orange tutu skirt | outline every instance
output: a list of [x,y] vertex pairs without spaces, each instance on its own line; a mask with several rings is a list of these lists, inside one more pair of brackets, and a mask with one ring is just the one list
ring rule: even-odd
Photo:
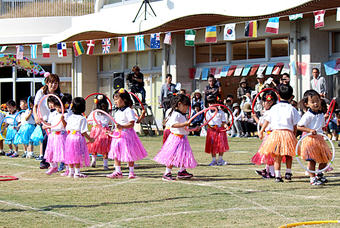
[[212,154],[216,154],[223,153],[229,150],[229,148],[227,136],[226,131],[222,131],[225,129],[222,127],[212,127],[214,128],[208,127],[206,139],[205,150],[206,153]]
[[295,156],[295,149],[297,144],[297,140],[295,136],[292,131],[288,130],[274,130],[268,137],[264,144],[261,147],[258,152],[263,155],[271,154],[274,156],[284,156],[286,155],[291,156]]
[[332,156],[332,153],[329,147],[322,136],[320,135],[310,135],[303,139],[301,143],[301,158],[305,160],[313,160],[317,163],[327,163],[331,160]]

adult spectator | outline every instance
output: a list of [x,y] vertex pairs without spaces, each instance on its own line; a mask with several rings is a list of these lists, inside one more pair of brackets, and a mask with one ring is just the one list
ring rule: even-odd
[[196,104],[200,104],[199,105],[202,111],[203,107],[204,109],[204,104],[202,103],[204,103],[201,92],[197,89],[196,89],[192,95],[192,102],[191,100],[192,109],[194,109],[194,107]]
[[163,107],[164,98],[165,98],[170,94],[172,94],[177,93],[176,86],[176,85],[172,83],[172,76],[171,74],[167,74],[166,77],[166,83],[162,85],[161,92],[161,97],[160,101],[161,103],[161,107]]
[[[203,123],[204,119],[204,115],[203,113],[197,116],[197,117],[193,119],[190,125],[191,128],[195,128],[201,126]],[[201,104],[197,103],[193,106],[193,112],[191,116],[191,117],[195,115],[202,110],[200,105]],[[196,131],[189,132],[191,136],[192,134],[198,136],[200,135],[201,129],[199,128],[200,129],[196,129]]]
[[[45,85],[42,88],[38,90],[35,96],[34,105],[33,110],[34,118],[37,124],[42,125],[42,121],[41,120],[38,116],[38,106],[40,102],[40,101],[45,95],[50,94],[54,94],[60,97],[62,96],[59,85],[60,85],[60,80],[57,74],[51,74],[47,72],[44,76],[44,81]],[[40,147],[40,155],[38,159],[39,160],[41,160],[40,164],[40,168],[42,169],[46,169],[50,166],[49,165],[43,157],[44,157],[45,152],[47,144],[47,135],[45,131],[43,131],[44,139],[42,144]],[[40,110],[41,116],[44,121],[47,121],[50,113],[50,110],[47,103],[47,99],[46,99],[41,103]]]
[[320,96],[324,98],[326,96],[327,92],[326,82],[325,78],[321,76],[318,68],[314,68],[312,69],[312,73],[313,79],[311,81],[311,88],[316,91],[320,94]]
[[258,83],[255,85],[255,92],[258,93],[263,89],[264,89],[265,86],[264,81],[264,75],[262,74],[259,75],[258,74],[256,78]]
[[240,81],[239,85],[240,85],[237,90],[237,98],[240,100],[242,100],[242,98],[245,94],[246,95],[247,92],[250,92],[251,88],[248,86],[246,78],[242,78]]
[[220,82],[217,81],[214,77],[214,75],[210,74],[208,76],[208,84],[205,89],[205,104],[207,107],[207,97],[211,95],[217,97],[217,101],[219,101],[221,98],[222,88]]
[[[133,74],[132,72],[131,77],[130,75],[128,79],[130,82],[130,87],[131,92],[136,93],[140,93],[142,97],[142,103],[145,104],[146,90],[145,92],[144,85],[144,77],[142,73],[141,74],[140,69],[138,66],[134,66],[132,69]],[[134,97],[133,98],[138,105],[138,100]]]
[[280,87],[282,85],[290,85],[290,75],[288,73],[284,73],[280,79],[280,83],[278,85],[275,79],[274,82],[273,80],[275,87],[275,88],[278,92]]

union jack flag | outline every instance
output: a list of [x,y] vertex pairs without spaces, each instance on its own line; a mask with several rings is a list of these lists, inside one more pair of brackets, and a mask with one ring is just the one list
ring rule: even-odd
[[101,53],[105,54],[110,53],[110,48],[111,44],[110,42],[110,38],[105,38],[107,39],[103,39],[102,42],[102,50],[103,52]]

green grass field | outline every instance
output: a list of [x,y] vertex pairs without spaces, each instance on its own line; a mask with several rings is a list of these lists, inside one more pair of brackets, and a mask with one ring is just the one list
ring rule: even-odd
[[[204,148],[205,138],[197,137],[188,137],[199,165],[196,169],[188,170],[194,174],[193,180],[169,182],[162,181],[161,176],[165,168],[151,160],[161,147],[161,137],[140,137],[149,154],[148,158],[138,162],[135,172],[138,178],[130,180],[125,175],[123,179],[114,180],[104,177],[113,171],[102,171],[102,161],[97,162],[97,168],[90,168],[82,170],[90,177],[83,179],[71,179],[55,174],[48,176],[38,168],[38,161],[30,159],[0,157],[0,175],[14,175],[20,178],[16,181],[0,181],[0,227],[185,227],[276,227],[289,223],[316,220],[333,220],[340,219],[340,179],[339,166],[337,162],[340,158],[336,158],[333,171],[326,175],[330,182],[323,186],[310,186],[308,177],[304,176],[304,171],[294,159],[293,166],[293,182],[276,183],[272,180],[264,180],[255,174],[254,170],[260,168],[251,164],[250,160],[260,144],[260,140],[255,138],[243,139],[230,139],[229,143],[231,150],[223,156],[229,164],[225,166],[208,167],[211,158],[203,152]],[[319,225],[310,227],[336,227],[332,225]],[[113,169],[113,162],[110,160],[110,169]],[[128,173],[125,164],[123,172]],[[337,156],[340,151],[337,146]],[[285,168],[281,171],[284,175]]]

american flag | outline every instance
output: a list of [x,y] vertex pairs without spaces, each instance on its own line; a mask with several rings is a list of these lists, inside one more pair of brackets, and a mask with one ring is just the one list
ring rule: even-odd
[[87,48],[88,46],[86,54],[89,55],[93,55],[95,45],[95,41],[93,40],[88,40],[86,41],[87,45]]
[[24,53],[24,46],[22,45],[17,45],[16,48],[17,53],[15,54],[17,54],[16,57],[18,59],[23,59]]
[[105,38],[107,39],[103,39],[102,42],[102,50],[103,52],[101,53],[105,54],[110,53],[110,47],[111,43],[110,42],[110,38]]

